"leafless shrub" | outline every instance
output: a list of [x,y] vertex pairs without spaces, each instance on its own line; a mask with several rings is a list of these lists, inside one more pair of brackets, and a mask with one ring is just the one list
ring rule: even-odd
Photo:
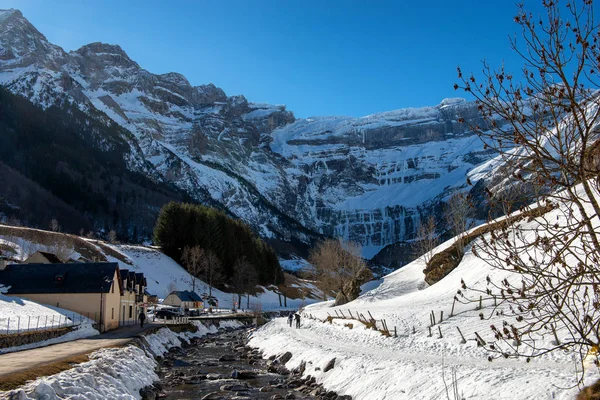
[[[474,246],[474,253],[494,268],[507,272],[499,282],[488,277],[486,288],[469,287],[464,281],[457,297],[465,301],[479,301],[480,296],[497,299],[495,313],[499,314],[502,323],[490,326],[496,341],[487,348],[498,357],[534,357],[559,349],[578,352],[582,360],[590,348],[598,348],[600,341],[600,239],[596,228],[600,213],[599,194],[600,149],[599,134],[600,110],[597,93],[600,53],[599,30],[594,18],[592,1],[570,1],[563,6],[554,1],[543,2],[546,16],[539,19],[519,6],[515,21],[521,29],[524,47],[517,46],[516,38],[511,40],[512,48],[524,59],[523,75],[517,79],[502,67],[495,70],[483,62],[483,79],[466,76],[458,69],[460,84],[454,86],[474,95],[485,124],[473,127],[488,148],[495,150],[503,161],[511,167],[513,179],[540,189],[531,193],[541,205],[556,206],[556,210],[536,219],[535,223],[522,222],[504,226]],[[549,335],[555,339],[542,346],[540,338]]]

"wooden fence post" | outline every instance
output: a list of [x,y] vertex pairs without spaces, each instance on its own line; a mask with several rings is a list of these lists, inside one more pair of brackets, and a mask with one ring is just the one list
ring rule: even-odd
[[555,339],[556,345],[560,345],[561,343],[557,336],[556,329],[554,324],[551,324],[551,329],[553,333]]
[[461,344],[466,344],[466,341],[459,327],[458,326],[456,327],[461,337]]
[[439,339],[442,339],[443,337],[441,330],[441,328],[438,324]]
[[486,343],[480,336],[476,331],[475,333],[477,341],[478,347],[483,347],[487,344]]

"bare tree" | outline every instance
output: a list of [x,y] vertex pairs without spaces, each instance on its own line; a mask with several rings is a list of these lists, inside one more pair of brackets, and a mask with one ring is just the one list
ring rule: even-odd
[[329,239],[318,244],[311,252],[309,259],[316,269],[316,277],[321,283],[323,287],[325,296],[327,291],[335,291],[337,294],[335,305],[341,305],[358,297],[360,290],[360,286],[367,278],[370,272],[366,267],[366,263],[361,256],[361,246],[355,243]]
[[[533,222],[525,221],[512,225],[507,224],[474,247],[474,252],[494,268],[504,271],[506,278],[495,281],[489,277],[485,288],[469,287],[465,281],[457,297],[463,301],[472,301],[482,296],[498,298],[497,306],[506,311],[501,326],[491,325],[496,342],[488,348],[504,357],[519,356],[533,357],[558,349],[565,349],[578,352],[583,360],[589,349],[600,346],[600,238],[597,229],[599,212],[600,164],[598,76],[600,68],[599,30],[594,18],[592,1],[568,0],[565,8],[554,1],[544,1],[545,16],[538,19],[519,6],[515,21],[521,29],[524,46],[519,46],[515,37],[511,42],[512,47],[522,58],[525,65],[520,76],[516,78],[502,67],[494,70],[485,62],[483,66],[483,79],[463,76],[460,67],[458,71],[460,83],[454,86],[473,94],[485,123],[473,127],[487,147],[494,149],[502,161],[511,166],[513,179],[543,189],[531,193],[538,204],[556,209]],[[555,340],[539,340],[551,332]]]
[[431,260],[433,250],[439,243],[439,238],[436,232],[436,224],[435,219],[431,214],[425,221],[419,220],[419,224],[417,228],[417,235],[418,237],[415,243],[416,250],[418,256],[422,256],[426,264]]
[[61,261],[66,262],[72,257],[75,252],[72,245],[67,239],[61,239],[56,241],[54,245],[50,248],[50,252],[56,255]]
[[233,268],[233,274],[230,281],[234,290],[238,295],[238,306],[240,306],[242,294],[247,294],[249,304],[249,291],[255,287],[258,281],[258,279],[255,267],[244,258],[241,258],[236,261]]
[[117,234],[115,230],[110,230],[108,234],[108,242],[112,244],[117,243]]
[[209,296],[212,296],[212,288],[217,285],[223,282],[222,268],[221,263],[218,257],[214,252],[208,250],[203,252],[200,261],[200,271],[202,271],[204,275],[205,281],[209,286]]
[[445,215],[448,225],[453,233],[456,237],[458,256],[461,257],[464,251],[466,230],[469,228],[469,219],[472,213],[473,208],[467,195],[457,192],[451,196],[446,204],[446,208]]
[[50,227],[53,232],[59,232],[61,228],[56,218],[53,218],[50,223]]
[[202,261],[205,257],[204,250],[198,246],[190,247],[185,245],[182,255],[182,260],[191,278],[192,287],[192,291],[195,291],[195,285],[198,274],[203,270]]
[[175,281],[171,281],[167,286],[166,295],[167,296],[171,293],[177,291],[177,285]]

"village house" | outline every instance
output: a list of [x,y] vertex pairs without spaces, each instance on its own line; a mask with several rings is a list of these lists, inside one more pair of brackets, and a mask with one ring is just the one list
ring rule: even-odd
[[144,273],[137,273],[123,268],[120,273],[123,291],[120,302],[120,324],[125,325],[137,323],[139,314],[142,309],[146,312],[148,297],[146,290],[147,281],[143,274]]
[[178,307],[185,309],[197,308],[201,308],[203,305],[202,299],[197,293],[189,291],[173,291],[164,299],[163,304]]
[[40,251],[36,251],[36,252],[28,257],[23,263],[30,264],[58,264],[63,262],[59,257],[52,253]]
[[73,311],[96,321],[101,332],[119,327],[121,299],[124,293],[118,263],[98,263],[52,264],[9,264],[5,269],[0,271],[0,284],[9,288],[4,294],[28,299],[43,304],[59,307]]

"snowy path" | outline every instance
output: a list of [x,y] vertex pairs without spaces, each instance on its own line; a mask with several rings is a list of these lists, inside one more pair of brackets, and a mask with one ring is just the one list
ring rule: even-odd
[[[390,349],[390,347],[373,344],[366,346],[361,346],[348,342],[348,338],[342,339],[330,336],[325,337],[321,334],[315,333],[312,329],[288,329],[294,339],[305,346],[316,347],[328,352],[342,351],[386,360],[399,360],[417,363],[427,363],[440,365],[442,359],[439,354],[427,354],[421,350],[417,351]],[[498,359],[490,362],[484,357],[475,357],[466,355],[459,358],[444,358],[444,365],[461,367],[462,366],[492,368],[531,369],[547,369],[561,371],[573,368],[573,363],[562,363],[549,360],[533,360],[529,363],[512,359]],[[278,321],[281,325],[283,322]]]
[[[436,338],[423,338],[421,334],[409,337],[385,338],[377,332],[356,327],[352,330],[336,324],[332,325],[305,319],[301,329],[287,327],[286,319],[275,319],[253,335],[249,345],[260,347],[267,356],[290,351],[294,356],[286,366],[291,369],[299,365],[303,361],[307,362],[305,374],[313,375],[328,388],[342,394],[350,394],[355,399],[377,400],[382,399],[437,399],[446,397],[445,381],[451,391],[453,370],[456,374],[456,382],[460,392],[467,399],[491,398],[496,399],[569,399],[574,394],[573,389],[567,389],[573,382],[575,363],[548,359],[535,359],[528,363],[523,360],[505,359],[487,361],[484,351],[471,342],[458,346],[452,351]],[[322,371],[327,362],[335,357],[335,368],[326,373]]]
[[135,337],[148,330],[161,325],[159,324],[150,324],[142,329],[137,327],[129,327],[86,339],[81,339],[48,346],[44,347],[10,353],[0,355],[0,379],[4,376],[19,372],[24,371],[37,366],[51,364],[58,361],[75,356],[89,353],[95,350],[102,348],[119,346],[129,342]]

